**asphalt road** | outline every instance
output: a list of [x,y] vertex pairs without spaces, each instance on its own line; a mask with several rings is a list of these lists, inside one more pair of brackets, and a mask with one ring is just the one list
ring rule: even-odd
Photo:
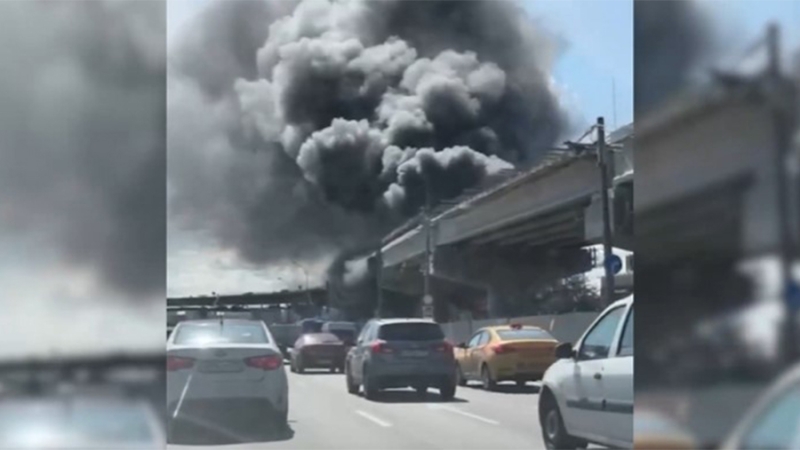
[[499,392],[487,392],[478,387],[458,387],[455,401],[442,402],[436,390],[431,389],[425,398],[420,398],[413,390],[386,390],[376,402],[346,392],[344,375],[321,372],[309,372],[301,375],[289,373],[290,395],[289,430],[259,432],[257,436],[245,430],[234,429],[234,425],[207,425],[180,431],[170,449],[204,448],[225,449],[348,449],[481,449],[533,449],[544,448],[537,414],[538,386],[530,384],[523,388],[512,385],[500,385]]

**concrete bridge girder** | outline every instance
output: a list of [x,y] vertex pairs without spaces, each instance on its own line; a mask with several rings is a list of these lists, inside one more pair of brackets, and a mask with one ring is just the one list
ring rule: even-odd
[[[636,167],[647,173],[647,182],[640,185],[634,198],[637,225],[648,236],[644,241],[663,241],[675,237],[673,231],[688,229],[700,231],[697,227],[712,223],[733,225],[712,233],[718,237],[724,234],[727,241],[720,244],[714,239],[681,237],[677,239],[687,243],[682,253],[692,253],[708,247],[709,252],[734,248],[739,254],[757,254],[781,248],[778,218],[777,174],[772,155],[775,144],[775,129],[770,109],[761,101],[732,96],[727,99],[690,109],[684,114],[693,120],[680,119],[644,122],[641,131],[637,130],[637,142],[643,151],[637,154]],[[720,203],[718,210],[727,215],[701,219],[695,208],[687,206],[696,203]],[[659,221],[666,215],[676,224],[668,230]],[[747,133],[731,133],[730,130],[747,130]],[[655,254],[657,247],[643,253]],[[676,243],[672,243],[664,248],[674,249]]]
[[[596,162],[591,157],[576,160],[549,174],[540,176],[533,176],[516,186],[489,200],[478,202],[434,221],[434,241],[440,246],[464,242],[482,235],[537,217],[548,214],[552,211],[577,202],[585,202],[598,187]],[[416,227],[383,248],[384,267],[390,267],[424,254],[425,244],[425,236],[422,227]]]
[[[489,246],[449,245],[436,248],[430,289],[439,306],[435,309],[440,310],[447,304],[460,304],[467,307],[477,301],[486,301],[490,314],[497,314],[498,307],[503,301],[525,295],[538,285],[545,286],[553,281],[581,271],[589,262],[589,253],[581,248],[543,248],[522,250],[518,247],[504,248]],[[413,298],[421,298],[424,291],[423,258],[416,259],[384,270],[382,281],[384,289],[402,293]]]
[[580,251],[563,249],[546,249],[523,251],[516,247],[512,249],[492,247],[445,246],[437,249],[434,264],[434,273],[455,280],[461,280],[465,283],[492,286],[504,290],[517,290],[527,288],[535,284],[568,274],[569,268],[564,266],[565,259],[578,256]]

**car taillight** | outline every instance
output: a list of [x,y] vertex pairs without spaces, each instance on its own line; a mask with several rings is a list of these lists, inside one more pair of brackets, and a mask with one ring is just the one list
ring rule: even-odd
[[393,353],[393,349],[392,349],[388,347],[386,342],[384,341],[377,341],[371,345],[371,349],[372,353],[382,353],[384,354]]
[[439,352],[448,353],[452,354],[453,350],[453,345],[446,341],[445,342],[434,345],[434,350]]
[[194,364],[194,359],[190,358],[185,358],[173,356],[167,356],[167,371],[174,371],[186,369],[191,368]]
[[259,369],[268,370],[274,370],[279,368],[283,366],[283,358],[278,355],[265,355],[263,356],[258,356],[247,358],[245,360],[245,364],[251,367]]
[[495,354],[504,354],[511,353],[515,351],[515,349],[511,347],[505,346],[501,344],[502,345],[497,345],[493,347],[492,348]]

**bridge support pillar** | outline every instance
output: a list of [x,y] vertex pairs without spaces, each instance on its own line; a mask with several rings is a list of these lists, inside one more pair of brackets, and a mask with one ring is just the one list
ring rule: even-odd
[[489,286],[487,288],[487,311],[490,318],[495,318],[501,315],[501,305],[502,299],[497,289]]

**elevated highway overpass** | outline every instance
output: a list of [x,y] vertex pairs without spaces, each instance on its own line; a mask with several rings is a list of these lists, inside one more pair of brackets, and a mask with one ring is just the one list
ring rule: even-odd
[[[759,301],[753,280],[740,271],[742,262],[785,252],[798,259],[800,244],[800,178],[787,170],[792,152],[797,162],[800,150],[791,143],[792,131],[797,129],[797,89],[778,83],[764,83],[765,78],[718,83],[673,99],[670,103],[638,120],[636,131],[636,168],[639,175],[635,200],[638,265],[637,294],[649,306],[637,310],[637,320],[648,331],[637,344],[644,355],[655,354],[675,336],[689,337],[698,324]],[[637,377],[641,372],[643,381],[660,380],[665,371],[658,363],[642,358],[637,364]],[[782,175],[788,177],[785,187],[779,181]],[[790,232],[782,234],[782,222]]]
[[168,310],[188,308],[210,307],[215,305],[224,307],[230,306],[258,307],[285,304],[299,304],[322,305],[327,304],[327,291],[321,288],[316,289],[262,293],[253,293],[201,296],[173,297],[167,298],[167,306]]
[[[596,156],[563,150],[551,153],[541,164],[483,192],[469,194],[449,204],[438,207],[431,214],[431,238],[435,253],[432,271],[435,295],[447,297],[448,285],[472,286],[479,297],[489,297],[490,310],[495,296],[517,295],[532,284],[582,272],[590,268],[589,254],[582,247],[602,242],[602,212],[600,200],[600,176]],[[416,297],[422,296],[422,273],[426,250],[426,231],[421,217],[410,222],[385,238],[381,250],[372,256],[382,263],[383,270],[381,282],[384,289],[400,292]],[[632,249],[633,163],[632,124],[611,134],[607,140],[618,148],[614,155],[614,192],[612,228],[616,247]]]

